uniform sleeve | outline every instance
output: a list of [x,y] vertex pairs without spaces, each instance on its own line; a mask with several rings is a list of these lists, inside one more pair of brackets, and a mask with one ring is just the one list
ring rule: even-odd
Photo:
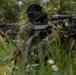
[[22,26],[20,30],[20,36],[22,40],[23,38],[23,40],[28,38],[28,35],[26,27],[27,28],[26,24],[25,26]]
[[15,40],[14,41],[15,46],[18,47],[23,47],[24,44],[26,39],[28,38],[26,30],[26,25],[25,25],[21,27],[19,33],[17,35]]
[[30,37],[30,34],[33,28],[33,25],[31,23],[27,23],[27,24],[21,27],[20,31],[20,35],[22,39],[26,39]]

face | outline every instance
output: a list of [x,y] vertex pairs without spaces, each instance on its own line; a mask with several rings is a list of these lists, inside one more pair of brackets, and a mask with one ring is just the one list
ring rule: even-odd
[[29,20],[32,21],[36,21],[37,23],[37,19],[40,17],[43,7],[41,7],[41,6],[37,4],[34,4],[30,6],[27,11]]
[[28,16],[30,20],[34,21],[38,16],[39,16],[40,12],[32,11],[33,12],[29,12]]

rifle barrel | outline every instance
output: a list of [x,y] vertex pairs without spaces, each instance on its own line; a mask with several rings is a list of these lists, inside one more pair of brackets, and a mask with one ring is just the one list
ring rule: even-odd
[[51,19],[54,20],[66,19],[69,19],[73,16],[71,15],[52,15]]

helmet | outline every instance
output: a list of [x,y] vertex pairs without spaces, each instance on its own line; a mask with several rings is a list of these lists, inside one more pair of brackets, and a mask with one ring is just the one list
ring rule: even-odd
[[42,22],[47,21],[47,15],[43,7],[38,4],[32,4],[32,5],[28,7],[27,12],[28,17],[30,21],[33,21],[38,22],[38,21]]

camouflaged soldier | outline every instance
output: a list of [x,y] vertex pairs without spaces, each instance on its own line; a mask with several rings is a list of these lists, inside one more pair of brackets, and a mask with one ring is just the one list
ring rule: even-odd
[[[37,4],[33,4],[31,6],[29,6],[29,8],[27,9],[27,15],[28,15],[29,20],[27,24],[21,27],[20,31],[21,39],[26,40],[26,39],[32,39],[30,42],[28,41],[29,49],[28,50],[28,54],[31,55],[32,52],[34,52],[37,53],[37,48],[38,48],[38,45],[37,45],[40,41],[42,41],[44,38],[46,38],[47,35],[47,33],[51,33],[51,30],[50,29],[45,29],[45,30],[39,30],[40,28],[44,28],[48,24],[48,20],[47,20],[47,13],[45,11],[43,7]],[[27,46],[27,43],[26,43]],[[36,29],[35,28],[36,28]],[[35,29],[35,30],[34,29]],[[31,42],[31,43],[30,43]],[[43,42],[44,43],[44,42]],[[43,45],[43,44],[42,44]]]
[[[37,4],[33,4],[30,6],[29,7],[27,10],[27,13],[29,20],[26,25],[22,26],[20,30],[20,37],[17,38],[21,39],[18,41],[21,42],[17,44],[19,48],[17,49],[22,49],[20,50],[23,55],[24,51],[26,51],[27,49],[28,53],[27,54],[31,56],[32,53],[35,52],[33,53],[38,53],[39,45],[42,46],[42,47],[44,51],[43,51],[45,55],[47,53],[46,50],[48,51],[48,49],[46,49],[47,45],[46,47],[47,41],[44,40],[44,37],[45,39],[47,35],[50,39],[51,37],[51,39],[56,37],[56,34],[60,34],[59,35],[63,40],[63,38],[66,33],[65,31],[61,30],[58,31],[52,28],[46,29],[42,29],[46,27],[47,24],[48,26],[47,14],[42,6],[41,6]],[[51,35],[48,36],[47,33]],[[41,27],[41,31],[40,29]],[[23,49],[23,51],[21,50]],[[69,44],[68,45],[69,47]]]

